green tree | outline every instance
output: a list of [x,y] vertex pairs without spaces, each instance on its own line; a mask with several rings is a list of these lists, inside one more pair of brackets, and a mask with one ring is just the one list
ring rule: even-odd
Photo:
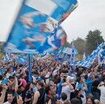
[[98,45],[104,41],[103,37],[101,36],[101,32],[99,30],[95,30],[93,31],[89,31],[89,32],[86,38],[86,53],[87,55],[92,53],[93,49],[94,51]]
[[0,52],[2,52],[2,45],[0,45]]
[[3,56],[3,44],[4,43],[0,42],[0,60]]
[[83,55],[83,54],[85,50],[85,44],[86,44],[85,40],[82,39],[78,37],[77,39],[73,41],[73,43],[75,47],[78,51],[78,54]]

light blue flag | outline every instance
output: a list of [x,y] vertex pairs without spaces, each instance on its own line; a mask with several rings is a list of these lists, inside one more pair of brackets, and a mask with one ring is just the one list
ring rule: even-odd
[[49,53],[54,51],[58,49],[66,43],[66,40],[67,36],[64,30],[59,25],[62,21],[66,19],[66,18],[77,6],[77,1],[75,0],[26,0],[25,4],[23,5],[12,31],[5,46],[5,49],[11,51],[15,50],[18,52],[26,52],[42,53]]

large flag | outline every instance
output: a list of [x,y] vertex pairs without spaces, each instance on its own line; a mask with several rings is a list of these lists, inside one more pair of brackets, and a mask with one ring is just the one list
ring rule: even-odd
[[12,31],[5,46],[5,49],[10,51],[11,50],[15,50],[21,52],[19,51],[29,52],[44,53],[48,52],[48,53],[53,51],[59,48],[66,43],[66,34],[64,30],[58,25],[64,20],[65,20],[68,15],[75,9],[77,5],[77,1],[75,0],[26,0],[25,4],[23,5]]

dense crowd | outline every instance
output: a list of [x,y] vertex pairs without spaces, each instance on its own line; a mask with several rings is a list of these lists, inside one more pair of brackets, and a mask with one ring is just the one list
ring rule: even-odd
[[49,60],[34,60],[32,63],[32,81],[29,81],[29,78],[28,65],[17,63],[13,61],[9,62],[6,62],[0,61],[0,104],[105,104],[105,64],[101,65],[101,66],[95,63],[90,67],[92,68],[76,67],[70,66],[68,63],[64,62],[63,63],[57,62],[52,59],[47,59]]

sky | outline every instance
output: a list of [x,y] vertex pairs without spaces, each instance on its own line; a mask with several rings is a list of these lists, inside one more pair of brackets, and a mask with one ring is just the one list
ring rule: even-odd
[[21,6],[22,2],[22,0],[0,0],[0,41],[6,41],[10,32],[10,31],[17,16],[17,12],[19,11],[19,7]]
[[80,37],[84,39],[85,39],[89,31],[92,30],[92,31],[96,29],[98,29],[103,33],[101,34],[104,38],[105,40],[105,0],[78,0],[78,6],[67,19],[68,20],[65,20],[63,24],[62,24],[65,30],[68,35],[68,41],[71,42],[71,41],[76,39],[76,38]]
[[[101,35],[105,38],[105,0],[78,0],[78,6],[71,14],[62,24],[63,27],[67,34],[68,38],[68,42],[72,42],[70,41],[77,39],[79,37],[85,39],[87,34],[88,34],[88,31],[93,30],[99,29],[102,33]],[[15,20],[17,15],[17,11],[19,10],[19,6],[21,6],[21,4],[22,0],[0,0],[0,41],[6,41],[6,39],[7,39],[14,21]]]

